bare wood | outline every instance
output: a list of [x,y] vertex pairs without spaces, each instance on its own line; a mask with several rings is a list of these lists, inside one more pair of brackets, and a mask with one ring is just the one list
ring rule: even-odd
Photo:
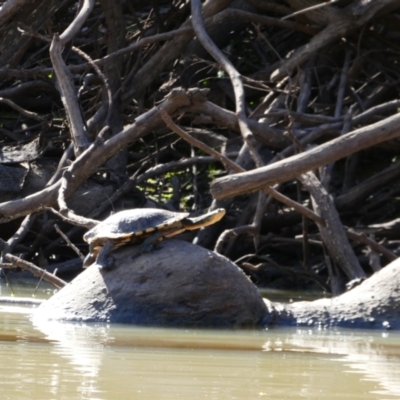
[[[218,125],[224,126],[235,131],[240,132],[240,129],[237,117],[235,113],[229,110],[223,108],[205,99],[202,101],[197,102],[189,109],[196,113],[204,113],[212,117]],[[259,122],[253,119],[249,118],[248,123],[251,130],[256,137],[258,141],[275,149],[281,149],[287,147],[291,142],[278,130],[270,127],[268,123]]]
[[292,208],[304,216],[310,219],[321,226],[325,226],[326,224],[325,220],[320,216],[314,212],[310,209],[291,199],[285,196],[273,188],[268,186],[263,188],[264,191],[272,197],[291,208]]
[[9,106],[19,112],[23,115],[29,118],[31,118],[39,121],[43,121],[45,119],[36,113],[26,110],[23,108],[17,105],[17,104],[10,100],[2,97],[0,97],[0,104],[5,104]]
[[375,106],[370,108],[362,113],[358,115],[353,117],[352,121],[353,125],[364,123],[377,114],[386,112],[398,109],[399,106],[400,108],[400,100],[391,100],[393,101],[386,102]]
[[336,263],[346,274],[350,280],[367,277],[365,273],[361,267],[354,253],[346,235],[343,225],[341,223],[339,215],[336,210],[332,199],[313,172],[301,175],[300,180],[305,187],[310,193],[312,197],[314,208],[318,213],[327,223],[325,227],[318,226],[323,240],[328,250],[330,255]]
[[[169,128],[191,144],[199,148],[212,156],[223,164],[226,168],[238,173],[246,171],[243,168],[222,154],[214,150],[202,142],[194,138],[174,123],[168,114],[162,110],[159,111],[164,121]],[[271,187],[266,186],[262,188],[262,190],[277,200],[296,210],[303,215],[317,223],[325,226],[325,221],[311,210],[305,207],[280,193]]]
[[[236,114],[240,131],[244,141],[247,145],[251,156],[256,166],[260,168],[263,164],[263,160],[258,151],[258,144],[249,125],[249,120],[246,113],[246,108],[245,93],[241,75],[230,61],[215,44],[208,35],[205,29],[201,13],[201,4],[200,0],[191,0],[191,9],[193,21],[193,27],[200,42],[209,53],[221,66],[228,75],[231,81],[234,93]],[[251,226],[254,226],[254,242],[256,249],[258,246],[258,236],[262,217],[264,213],[265,203],[265,195],[262,193],[259,194],[255,216]]]
[[27,0],[6,0],[0,8],[0,25],[2,25],[6,23],[14,14],[18,12],[23,5],[29,1]]
[[171,118],[166,112],[161,109],[159,109],[160,114],[163,120],[169,128],[181,137],[186,141],[196,147],[202,150],[212,156],[223,164],[228,171],[230,169],[242,172],[244,169],[240,167],[228,158],[192,136],[186,132],[173,122]]
[[272,2],[266,2],[263,0],[246,0],[246,2],[250,4],[255,8],[279,14],[281,14],[285,15],[290,13],[291,9],[290,8],[283,5],[279,5]]
[[368,2],[363,5],[358,2],[351,6],[345,11],[337,13],[337,16],[331,20],[329,25],[321,32],[313,37],[308,44],[297,49],[290,58],[282,62],[279,68],[272,73],[271,80],[278,83],[284,77],[291,74],[300,65],[312,57],[319,50],[328,44],[346,35],[353,30],[363,25],[381,9],[386,6],[397,2],[397,0],[381,0],[378,2]]
[[70,72],[65,63],[62,57],[62,50],[66,43],[72,40],[82,27],[94,7],[94,0],[84,0],[81,8],[78,14],[71,23],[60,36],[55,35],[50,46],[50,56],[58,82],[61,98],[67,114],[75,150],[75,155],[78,156],[90,145],[87,137],[86,126],[84,122],[82,112],[80,108],[76,92]]
[[230,239],[235,238],[240,235],[246,233],[250,235],[256,236],[258,233],[258,229],[255,225],[251,224],[252,225],[245,225],[241,226],[231,229],[226,230],[220,235],[216,244],[214,250],[217,253],[222,253],[223,247],[226,242]]
[[[267,268],[271,266],[271,265],[280,270],[284,271],[295,278],[297,276],[302,276],[310,279],[314,281],[322,287],[325,291],[329,292],[330,288],[329,287],[320,276],[310,271],[303,270],[299,269],[295,269],[281,265],[273,260],[272,258],[265,256],[261,256],[263,257],[257,256],[265,261],[260,263],[256,265],[246,262],[242,262],[241,266],[251,270],[256,271],[263,268]],[[238,263],[238,261],[235,262]]]
[[[133,81],[126,93],[122,96],[124,101],[136,96],[140,95],[163,70],[168,64],[173,62],[181,53],[184,48],[194,36],[194,32],[188,32],[188,33],[180,35],[169,42],[165,43],[159,51],[148,61],[143,65],[141,69],[137,72]],[[228,6],[233,0],[207,0],[203,6],[203,18],[210,18]],[[191,19],[188,19],[181,27],[181,29],[191,27]]]
[[241,19],[248,22],[252,22],[256,24],[261,24],[269,26],[275,26],[288,29],[290,30],[302,32],[309,35],[313,35],[319,32],[315,29],[305,24],[301,24],[297,22],[287,21],[283,20],[286,18],[279,19],[261,15],[245,11],[232,8],[228,8],[215,16],[216,21],[225,19],[226,18],[230,18]]
[[[188,33],[192,33],[193,29],[191,27],[187,27],[143,38],[134,43],[124,48],[120,49],[101,58],[93,60],[93,64],[100,66],[107,64],[111,60],[125,54],[131,53],[140,49],[150,44],[162,41],[167,41]],[[53,68],[34,68],[27,70],[14,69],[0,70],[0,79],[12,78],[13,77],[26,79],[39,76],[46,76],[53,72]],[[76,65],[71,65],[67,66],[71,72],[75,73],[82,72],[90,68],[92,64],[88,62]],[[39,37],[43,40],[51,42],[51,41],[41,35],[38,35],[35,31],[35,36]]]
[[72,46],[72,50],[78,54],[87,61],[90,67],[93,68],[101,80],[104,86],[105,91],[107,96],[108,104],[108,108],[107,115],[105,119],[105,122],[108,126],[111,115],[111,113],[113,106],[113,97],[111,92],[110,85],[108,81],[98,65],[96,65],[89,55],[80,49],[74,46]]
[[236,114],[241,134],[244,140],[247,144],[252,158],[257,166],[261,167],[263,163],[262,159],[258,153],[257,148],[257,143],[249,126],[248,119],[246,113],[245,93],[241,75],[230,61],[215,44],[211,39],[205,30],[203,19],[201,13],[202,9],[200,0],[191,0],[192,23],[197,37],[203,46],[209,53],[221,66],[228,75],[232,83],[235,99]]
[[339,118],[342,116],[343,112],[342,108],[343,108],[344,97],[345,95],[345,91],[347,87],[348,75],[352,53],[350,50],[347,50],[345,56],[344,65],[343,65],[340,78],[340,82],[338,90],[336,105],[334,115],[335,118]]
[[36,215],[27,215],[21,223],[21,224],[19,228],[14,234],[11,238],[8,239],[7,244],[8,244],[7,248],[7,252],[12,252],[15,246],[23,240],[26,235],[30,230],[32,225],[36,219]]
[[113,203],[124,194],[128,192],[137,185],[144,183],[149,179],[154,178],[177,169],[181,169],[198,164],[209,164],[215,161],[215,157],[200,156],[198,157],[191,157],[188,159],[184,159],[163,164],[158,164],[155,166],[146,170],[143,174],[139,175],[135,174],[129,178],[129,180],[116,190],[110,198],[99,206],[91,215],[95,214],[96,216],[100,214],[108,208],[110,203]]
[[62,58],[63,43],[57,35],[55,35],[50,47],[50,56],[54,70],[58,83],[62,101],[68,118],[70,129],[72,139],[74,143],[74,147],[76,156],[80,155],[89,145],[87,134],[76,92],[71,75]]
[[336,206],[339,210],[349,209],[355,207],[361,201],[366,198],[376,190],[384,187],[391,182],[399,178],[400,174],[400,162],[396,162],[389,167],[383,170],[375,175],[353,187],[347,191],[340,195],[335,198],[335,202]]
[[6,258],[12,263],[14,267],[18,267],[31,272],[35,276],[40,278],[52,284],[58,288],[61,288],[67,285],[67,283],[61,279],[53,275],[31,263],[22,259],[11,254],[6,254]]
[[[75,212],[68,207],[66,201],[66,194],[68,190],[68,186],[72,179],[72,176],[69,170],[65,170],[63,174],[61,180],[61,184],[58,193],[58,197],[57,199],[60,211],[59,213],[51,208],[51,212],[52,211],[63,218],[65,220],[74,225],[86,227],[86,228],[90,229],[97,225],[98,221],[91,219],[75,214]],[[59,232],[62,236],[64,235]]]
[[50,211],[59,217],[64,221],[70,223],[68,224],[74,225],[80,227],[84,227],[88,229],[91,229],[99,223],[100,221],[84,217],[75,214],[70,210],[66,210],[70,212],[64,214],[60,212],[59,212],[53,208],[51,207],[50,207],[46,209]]
[[62,231],[56,223],[54,226],[56,230],[64,240],[66,242],[67,246],[71,247],[79,257],[83,261],[85,257],[84,256],[80,251],[69,239]]
[[95,0],[84,0],[81,8],[78,14],[71,23],[60,36],[60,40],[63,45],[72,40],[81,29],[91,12],[94,6]]
[[215,199],[220,199],[252,192],[259,190],[265,186],[291,180],[308,171],[310,171],[348,156],[356,152],[397,137],[400,135],[400,114],[397,114],[374,124],[358,129],[305,152],[277,162],[273,164],[247,172],[221,178],[214,180],[211,185],[211,193]]
[[[157,108],[155,107],[139,116],[134,123],[128,126],[122,131],[105,142],[101,144],[93,144],[74,161],[68,169],[72,176],[72,180],[69,185],[65,198],[70,197],[84,181],[90,177],[98,168],[111,157],[160,125],[162,121]],[[61,179],[52,185],[38,192],[20,199],[6,202],[0,204],[0,222],[5,222],[35,212],[45,210],[56,203],[59,189],[61,185]],[[195,100],[196,96],[204,96],[204,91],[197,89],[191,89],[187,91],[180,89],[175,89],[170,94],[158,107],[164,109],[167,113],[171,114],[181,107],[191,105]]]
[[360,243],[364,244],[369,247],[374,251],[378,253],[380,253],[390,262],[391,262],[397,259],[399,257],[397,255],[385,247],[373,240],[366,236],[365,234],[356,232],[352,230],[347,230],[346,235],[351,239]]
[[333,19],[339,15],[340,11],[332,6],[331,5],[339,0],[329,0],[323,3],[318,0],[288,0],[288,3],[297,11],[293,13],[282,18],[282,21],[302,14],[306,14],[306,17],[313,22],[323,25],[329,23]]

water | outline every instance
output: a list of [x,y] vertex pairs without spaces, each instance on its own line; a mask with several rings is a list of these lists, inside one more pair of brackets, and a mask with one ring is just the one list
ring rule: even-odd
[[31,322],[32,307],[0,306],[0,398],[16,400],[79,399],[309,399],[400,399],[400,333],[361,331],[326,331],[295,329],[280,329],[265,331],[216,331],[153,329],[119,325],[91,325]]

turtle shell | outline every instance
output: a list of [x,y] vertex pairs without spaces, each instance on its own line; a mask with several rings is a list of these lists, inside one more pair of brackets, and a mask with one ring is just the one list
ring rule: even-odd
[[110,239],[117,242],[135,241],[135,238],[139,238],[144,239],[152,233],[157,231],[178,229],[183,226],[182,221],[188,217],[188,213],[173,212],[165,210],[159,209],[143,208],[145,209],[137,209],[127,210],[116,213],[97,225],[83,236],[84,240],[89,243],[102,245],[106,241]]

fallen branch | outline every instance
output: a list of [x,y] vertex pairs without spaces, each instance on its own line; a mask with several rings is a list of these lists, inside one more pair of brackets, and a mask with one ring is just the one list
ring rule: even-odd
[[215,199],[220,199],[235,196],[260,190],[262,187],[291,180],[306,172],[314,170],[322,166],[346,157],[359,151],[391,139],[397,138],[400,134],[400,114],[396,114],[381,121],[356,130],[318,146],[312,149],[299,154],[277,162],[273,164],[250,171],[230,176],[223,177],[215,180],[211,183],[211,193]]
[[[62,34],[59,36],[55,34],[50,47],[50,56],[56,77],[61,97],[68,119],[76,156],[80,155],[89,145],[86,126],[81,108],[80,108],[76,91],[71,74],[64,61],[62,55],[62,51],[65,45],[74,38],[85,22],[94,6],[94,0],[84,0],[81,9],[76,17]],[[79,52],[81,56],[83,52]]]
[[[189,143],[209,154],[222,163],[227,170],[231,170],[238,173],[246,171],[243,168],[222,154],[214,150],[202,142],[194,138],[174,123],[168,114],[164,110],[159,109],[162,118],[168,127],[177,134]],[[303,215],[320,225],[325,226],[324,220],[307,207],[305,207],[280,193],[273,188],[268,186],[262,188],[263,191],[277,200],[294,209]]]
[[33,112],[26,110],[23,108],[19,106],[12,101],[8,99],[1,97],[0,98],[0,104],[5,104],[19,112],[26,117],[34,119],[38,121],[42,121],[45,119],[44,118]]
[[[25,270],[30,271],[33,275],[42,279],[52,284],[58,288],[64,287],[68,283],[53,275],[31,263],[22,259],[11,254],[6,254],[6,258],[13,264],[13,268],[18,267]],[[6,263],[0,266],[0,268],[9,268]]]
[[[335,208],[332,198],[317,178],[314,173],[310,172],[303,175],[299,178],[301,182],[310,194],[311,194],[314,208],[318,213],[326,222],[326,227],[318,226],[323,241],[328,250],[330,255],[335,262],[346,274],[350,280],[367,277],[359,263],[357,258],[354,253],[349,242],[339,216]],[[332,294],[336,295],[340,294],[336,290],[331,283]]]
[[[168,114],[172,114],[181,107],[190,105],[194,101],[196,96],[204,96],[204,90],[198,89],[191,89],[187,91],[180,89],[174,89],[164,102],[139,116],[133,124],[128,126],[122,131],[102,144],[98,145],[93,144],[74,161],[68,169],[70,171],[72,178],[65,196],[66,199],[72,195],[82,183],[97,171],[98,167],[105,163],[108,159],[140,138],[153,130],[161,124],[162,120],[158,113],[158,108],[164,109]],[[38,192],[20,199],[6,202],[0,204],[0,223],[8,221],[35,212],[42,211],[52,206],[56,203],[59,189],[61,185],[61,179],[52,185]]]

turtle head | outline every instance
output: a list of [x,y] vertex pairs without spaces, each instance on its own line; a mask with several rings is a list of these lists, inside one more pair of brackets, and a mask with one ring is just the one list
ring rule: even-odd
[[184,224],[185,229],[189,230],[193,230],[208,226],[213,224],[219,221],[223,218],[226,213],[225,209],[219,208],[208,213],[197,217],[190,217],[185,219]]

